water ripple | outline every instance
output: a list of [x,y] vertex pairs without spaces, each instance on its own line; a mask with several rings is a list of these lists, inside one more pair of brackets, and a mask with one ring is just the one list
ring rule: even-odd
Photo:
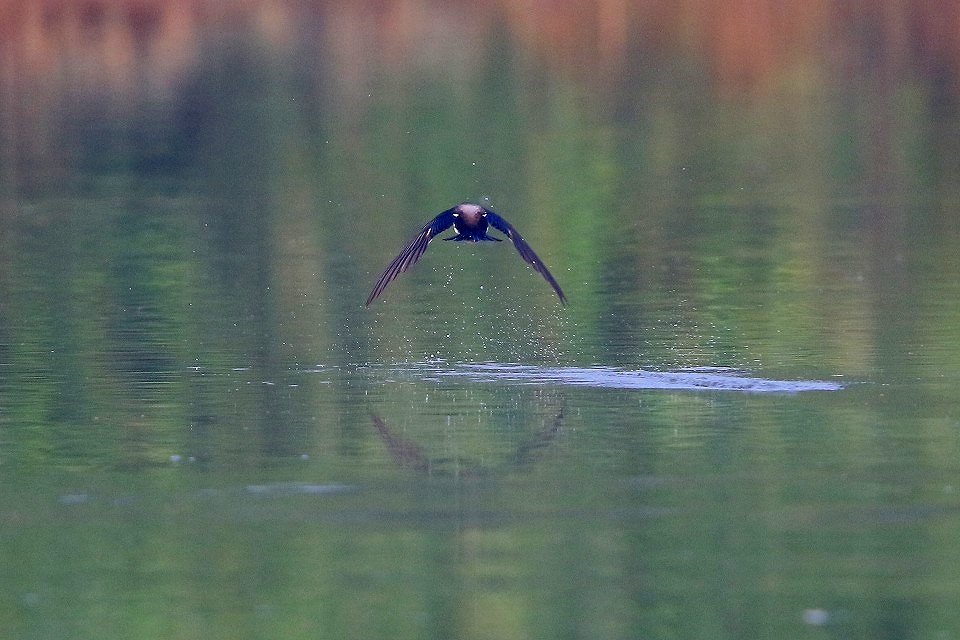
[[734,391],[757,393],[795,393],[813,391],[834,391],[842,389],[843,385],[837,382],[824,380],[780,380],[749,376],[727,368],[701,368],[668,372],[640,370],[627,370],[608,367],[550,367],[520,364],[505,364],[492,362],[453,364],[430,362],[413,364],[402,369],[405,373],[427,378],[459,377],[481,382],[493,382],[523,384],[557,384],[603,388],[630,389],[672,389]]

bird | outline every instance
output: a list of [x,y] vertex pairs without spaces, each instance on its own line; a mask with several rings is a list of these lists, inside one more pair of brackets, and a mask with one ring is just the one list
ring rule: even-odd
[[546,266],[514,227],[502,217],[490,209],[474,203],[465,202],[456,205],[440,213],[424,226],[417,235],[410,240],[388,266],[379,278],[367,298],[365,306],[369,306],[384,290],[390,282],[412,266],[421,258],[432,240],[452,226],[456,234],[443,239],[449,241],[468,241],[472,242],[491,241],[499,242],[503,239],[487,234],[490,225],[508,237],[522,258],[544,277],[559,297],[561,303],[566,304],[566,296]]

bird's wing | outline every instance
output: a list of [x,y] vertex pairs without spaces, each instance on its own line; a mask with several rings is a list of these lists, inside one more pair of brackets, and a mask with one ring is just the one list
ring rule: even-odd
[[546,266],[513,226],[503,218],[494,212],[486,209],[486,219],[490,224],[510,238],[521,257],[543,276],[556,292],[562,303],[566,304],[566,297],[558,284]]
[[450,227],[454,223],[453,209],[451,208],[439,214],[422,228],[420,232],[406,244],[385,270],[376,283],[366,301],[365,305],[369,306],[375,298],[381,294],[388,284],[400,274],[418,261],[425,251],[430,241],[436,236]]

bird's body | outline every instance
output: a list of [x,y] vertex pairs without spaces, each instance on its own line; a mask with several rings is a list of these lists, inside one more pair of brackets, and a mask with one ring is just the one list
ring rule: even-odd
[[379,278],[366,301],[367,306],[381,293],[391,281],[418,261],[433,238],[452,226],[457,234],[444,240],[480,242],[485,241],[501,241],[501,239],[487,234],[488,227],[492,226],[510,238],[521,257],[543,276],[556,292],[562,303],[566,303],[566,298],[561,289],[546,267],[513,226],[500,216],[491,210],[473,203],[461,203],[439,214],[422,228],[418,235],[408,242]]
[[457,234],[444,240],[481,242],[482,241],[499,241],[501,240],[485,233],[489,225],[486,216],[486,210],[478,205],[464,203],[453,209],[450,215],[453,219],[452,224]]

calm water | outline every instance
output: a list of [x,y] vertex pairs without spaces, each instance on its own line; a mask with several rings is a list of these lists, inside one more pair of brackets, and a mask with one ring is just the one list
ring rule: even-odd
[[[0,636],[14,638],[960,638],[960,223],[960,125],[955,61],[914,59],[866,26],[827,52],[801,41],[783,57],[767,50],[741,60],[704,32],[713,49],[664,44],[635,16],[611,17],[602,37],[561,13],[532,21],[481,3],[477,9],[308,8],[268,2],[232,16],[197,12],[187,4],[20,12],[4,53],[0,228]],[[570,299],[567,307],[508,244],[436,243],[368,309],[362,303],[390,257],[436,213],[462,200],[481,201],[511,220],[549,266]]]

